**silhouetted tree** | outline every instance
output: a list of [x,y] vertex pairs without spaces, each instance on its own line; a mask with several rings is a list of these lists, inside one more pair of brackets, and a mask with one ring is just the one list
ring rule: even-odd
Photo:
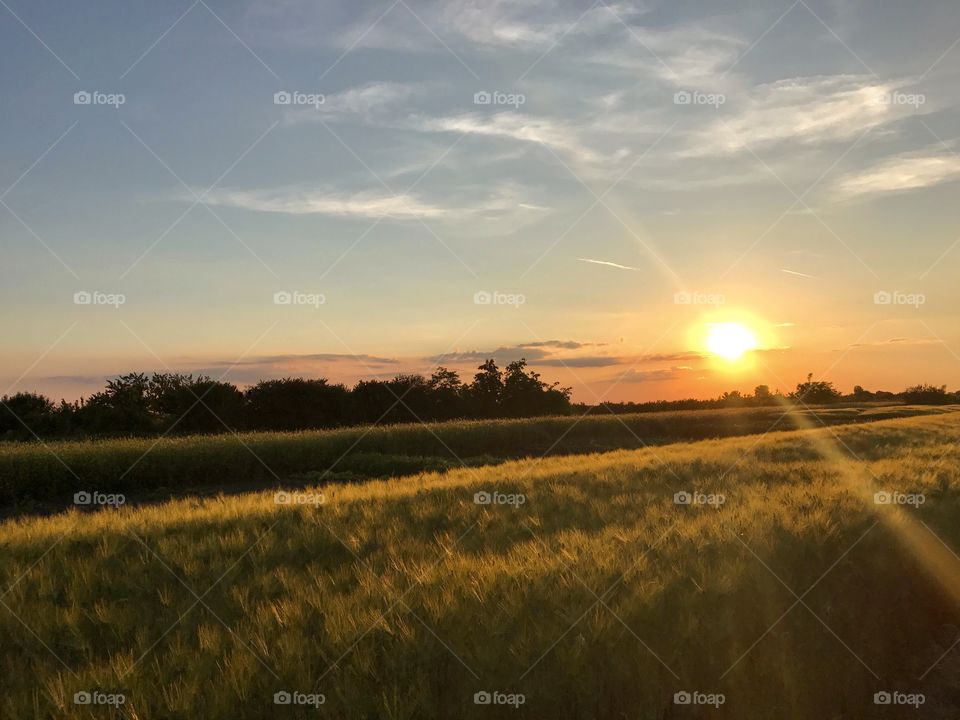
[[196,377],[175,373],[155,373],[150,380],[147,390],[148,408],[158,416],[165,431],[180,433],[210,433],[236,429],[243,423],[244,395],[232,384],[213,380],[203,375]]
[[791,394],[791,397],[801,402],[808,404],[823,404],[836,402],[841,398],[841,394],[834,387],[832,383],[824,381],[813,381],[813,374],[809,372],[806,382],[798,384],[795,392]]
[[20,439],[27,440],[54,434],[61,430],[56,406],[46,396],[28,392],[20,392],[13,395],[0,398],[0,437],[8,439]]
[[493,359],[488,359],[478,368],[479,372],[475,374],[473,382],[466,388],[470,403],[470,412],[473,417],[495,417],[498,412],[504,389],[504,384],[498,367]]
[[348,415],[350,422],[363,424],[376,423],[391,423],[391,414],[396,417],[395,408],[398,404],[398,399],[384,381],[376,380],[360,380],[349,393]]
[[147,375],[142,373],[130,373],[107,381],[106,389],[91,396],[80,408],[77,414],[77,419],[86,431],[93,434],[143,434],[157,430],[157,424],[150,410],[148,394],[149,382]]
[[925,384],[920,384],[906,389],[901,395],[902,399],[909,404],[922,404],[933,405],[948,404],[954,402],[954,399],[947,393],[946,386],[936,386]]
[[438,367],[431,376],[428,382],[431,397],[434,408],[432,414],[436,420],[445,420],[466,417],[467,413],[465,398],[465,388],[459,376],[456,372],[443,367]]
[[298,430],[329,427],[341,424],[345,418],[348,392],[342,384],[332,385],[325,379],[286,378],[262,381],[251,387],[245,392],[247,426],[255,429]]

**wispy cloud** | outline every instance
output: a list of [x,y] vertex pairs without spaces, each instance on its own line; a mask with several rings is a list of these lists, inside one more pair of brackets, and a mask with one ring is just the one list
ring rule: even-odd
[[400,194],[396,196],[366,192],[348,194],[340,193],[332,189],[289,189],[263,190],[220,189],[210,192],[205,199],[206,203],[262,212],[302,215],[316,214],[343,217],[350,217],[435,218],[451,214],[451,209],[425,202],[415,195]]
[[[451,200],[431,202],[414,193],[391,194],[371,191],[347,193],[329,187],[311,188],[297,186],[269,189],[251,189],[225,188],[212,191],[204,198],[210,204],[261,212],[294,215],[321,215],[346,218],[351,217],[377,218],[384,217],[402,220],[417,219],[458,220],[483,217],[508,219],[518,224],[545,211],[547,207],[531,202],[517,202],[521,189],[513,183],[506,183],[486,191],[486,195],[458,205]],[[189,196],[181,196],[181,200],[190,201]]]
[[694,135],[695,141],[685,154],[694,156],[745,152],[744,146],[754,148],[787,141],[806,145],[854,139],[868,129],[906,116],[915,112],[912,107],[892,104],[883,100],[901,84],[879,82],[873,77],[839,75],[793,78],[758,86],[747,94],[745,102],[733,115],[722,116]]
[[842,199],[848,199],[910,191],[925,188],[960,179],[960,157],[953,155],[910,154],[897,156],[881,162],[862,171],[849,174],[839,179],[834,186],[835,193]]
[[443,132],[500,138],[546,146],[556,151],[571,155],[581,161],[594,163],[603,160],[605,156],[591,148],[580,139],[579,134],[566,121],[556,118],[538,117],[514,111],[505,111],[489,115],[473,113],[436,117],[423,116],[411,119],[410,128],[425,132]]
[[816,277],[802,272],[781,268],[780,271],[787,274],[800,277],[812,279],[816,279]]

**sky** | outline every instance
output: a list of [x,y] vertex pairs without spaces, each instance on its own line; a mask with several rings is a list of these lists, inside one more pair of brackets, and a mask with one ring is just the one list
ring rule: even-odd
[[[133,370],[203,373],[244,385],[265,377],[322,376],[341,382],[451,366],[466,376],[487,356],[504,363],[521,357],[583,402],[709,397],[762,383],[786,391],[811,372],[841,387],[898,390],[920,381],[960,388],[960,203],[960,7],[953,1],[847,0],[647,2],[264,0],[65,3],[42,0],[1,0],[0,5],[0,252],[0,395],[28,389],[71,399],[98,391],[107,377]],[[757,347],[733,363],[707,351],[704,339],[712,327],[733,321],[750,330]]]

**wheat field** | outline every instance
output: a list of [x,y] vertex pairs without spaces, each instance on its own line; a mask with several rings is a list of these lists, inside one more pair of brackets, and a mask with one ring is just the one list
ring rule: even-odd
[[960,413],[514,462],[356,484],[330,484],[277,495],[272,491],[7,521],[0,525],[0,715],[4,718],[515,718],[782,718],[956,717],[959,710],[960,562],[950,549],[960,547]]

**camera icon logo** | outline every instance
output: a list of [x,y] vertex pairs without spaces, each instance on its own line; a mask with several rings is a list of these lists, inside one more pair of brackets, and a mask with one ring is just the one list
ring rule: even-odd
[[474,703],[477,705],[488,705],[492,703],[492,696],[490,692],[484,691],[480,691],[475,693],[473,697]]
[[674,94],[674,103],[677,105],[688,105],[692,103],[692,94],[687,91],[680,91]]
[[86,91],[79,91],[73,94],[73,101],[75,105],[87,105],[91,104],[92,100],[92,96],[90,92]]
[[290,105],[292,102],[292,96],[290,92],[284,91],[280,91],[275,93],[274,92],[273,100],[275,105]]
[[685,491],[681,491],[674,494],[674,503],[678,505],[690,505],[692,501],[692,496],[689,492]]
[[874,294],[873,298],[875,304],[880,305],[888,305],[892,303],[892,294],[887,291],[879,291]]
[[874,694],[873,698],[874,704],[879,705],[890,705],[892,702],[892,694],[886,691],[881,691]]
[[474,94],[474,104],[479,105],[490,105],[492,102],[492,96],[490,92],[486,91],[480,91]]
[[92,300],[92,293],[85,291],[78,291],[73,296],[73,300],[74,304],[79,305],[87,305],[91,304]]
[[489,505],[492,501],[492,497],[490,492],[484,491],[479,492],[475,493],[473,499],[475,504],[480,505]]
[[290,692],[284,691],[279,691],[274,693],[273,700],[275,704],[280,705],[290,705],[292,702],[292,696]]
[[291,500],[291,497],[289,493],[284,491],[280,491],[275,493],[274,494],[274,500],[275,504],[279,505],[283,505],[290,504]]
[[491,305],[493,297],[491,293],[486,291],[479,291],[474,294],[474,304],[481,305]]
[[691,704],[692,700],[691,692],[683,691],[678,692],[674,693],[673,700],[674,704],[679,705],[687,705]]
[[288,305],[292,304],[292,294],[287,291],[279,291],[274,294],[273,298],[274,304],[281,305]]
[[685,291],[681,291],[674,294],[673,298],[674,304],[683,305],[688,305],[692,303],[692,298],[691,293]]
[[86,491],[82,491],[74,494],[73,500],[75,505],[89,505],[92,501],[92,497],[90,493]]
[[85,691],[79,691],[74,694],[73,699],[74,704],[81,705],[87,705],[91,704],[92,700],[91,692]]
[[892,500],[891,493],[886,491],[881,491],[874,494],[874,500],[875,504],[882,505],[886,505],[891,504]]

